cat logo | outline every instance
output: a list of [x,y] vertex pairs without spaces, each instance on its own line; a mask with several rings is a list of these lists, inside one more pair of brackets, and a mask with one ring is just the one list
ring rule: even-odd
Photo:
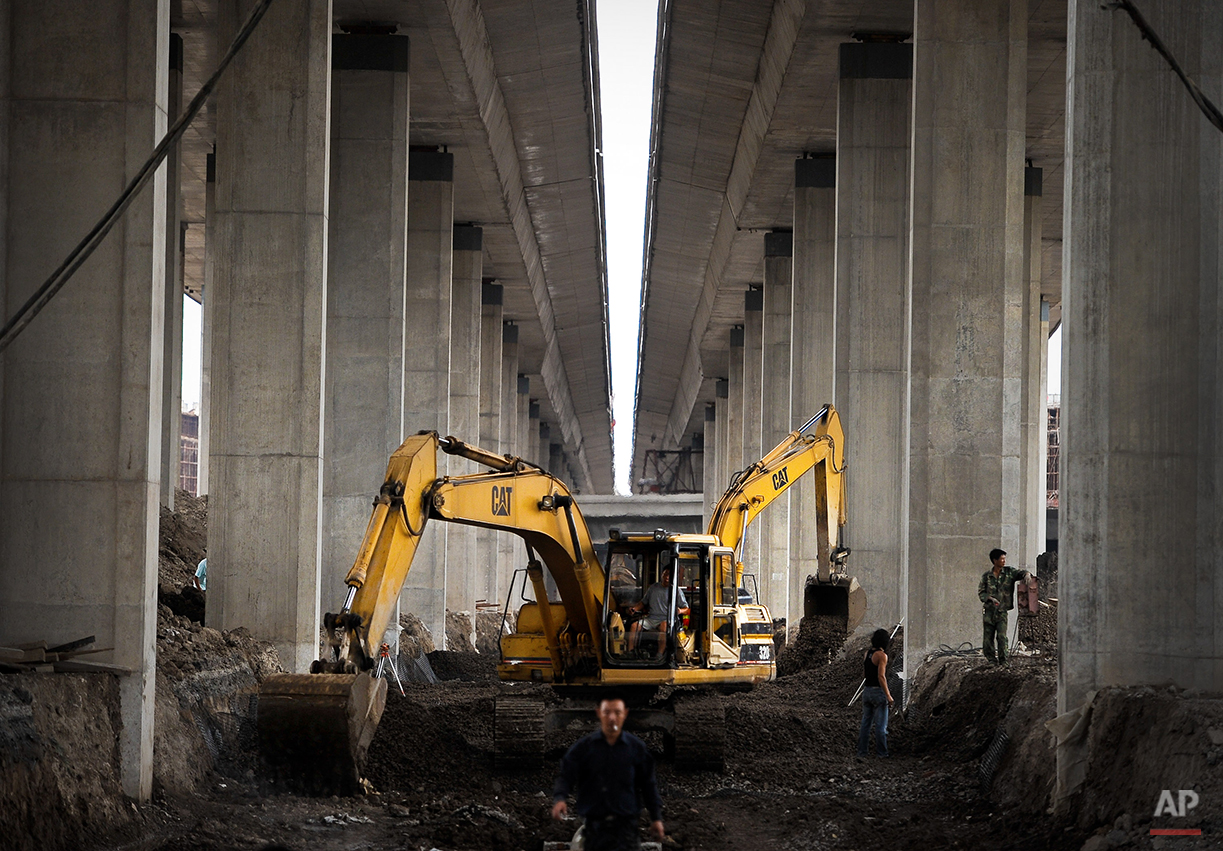
[[785,487],[789,483],[787,469],[783,468],[772,476],[772,481],[775,491],[778,491]]
[[500,517],[510,517],[510,500],[513,488],[510,486],[493,486],[492,491],[492,515]]

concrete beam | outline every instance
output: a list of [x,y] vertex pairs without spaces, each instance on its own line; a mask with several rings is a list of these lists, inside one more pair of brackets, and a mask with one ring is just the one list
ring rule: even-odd
[[[793,255],[793,236],[791,232],[765,233],[761,377],[761,454],[767,453],[791,431],[791,346]],[[787,617],[789,624],[796,624],[802,615],[802,578],[790,574],[790,490],[775,499],[756,520],[761,536],[761,578],[767,580],[774,617]],[[794,601],[797,586],[797,609]]]

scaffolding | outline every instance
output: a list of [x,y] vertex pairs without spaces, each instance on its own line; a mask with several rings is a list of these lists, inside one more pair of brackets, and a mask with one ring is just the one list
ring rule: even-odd
[[1060,396],[1050,395],[1047,411],[1048,450],[1046,472],[1047,483],[1046,488],[1046,508],[1057,509],[1059,505],[1059,469],[1060,447]]

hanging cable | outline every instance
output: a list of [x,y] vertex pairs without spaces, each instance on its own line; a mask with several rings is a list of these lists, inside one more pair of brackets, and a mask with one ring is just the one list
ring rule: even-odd
[[1142,38],[1148,41],[1157,52],[1161,54],[1180,79],[1201,111],[1216,128],[1223,132],[1223,115],[1213,102],[1203,94],[1197,85],[1184,71],[1154,30],[1130,0],[1111,0],[1102,7],[1126,12],[1141,32]]
[[178,142],[215,88],[221,75],[249,38],[273,0],[260,0],[259,4],[253,9],[212,75],[204,84],[183,113],[173,125],[154,150],[152,154],[104,216],[52,274],[0,330],[0,353],[5,350],[59,291],[95,250],[150,179],[172,149]]

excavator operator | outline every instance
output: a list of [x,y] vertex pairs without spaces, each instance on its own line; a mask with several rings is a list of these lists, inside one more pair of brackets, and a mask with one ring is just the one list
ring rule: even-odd
[[[658,632],[659,646],[663,647],[663,640],[669,619],[668,612],[671,599],[673,569],[669,565],[663,568],[660,581],[653,584],[646,592],[642,599],[631,608],[635,611],[642,612],[643,616],[631,624],[626,647],[631,651],[637,648],[643,631]],[[677,614],[682,615],[689,614],[690,608],[682,588],[675,588],[676,596]]]

